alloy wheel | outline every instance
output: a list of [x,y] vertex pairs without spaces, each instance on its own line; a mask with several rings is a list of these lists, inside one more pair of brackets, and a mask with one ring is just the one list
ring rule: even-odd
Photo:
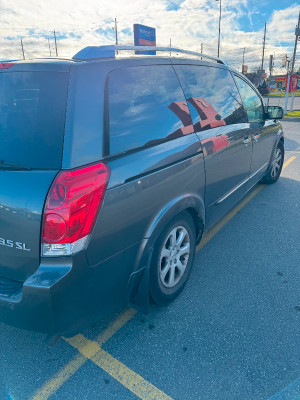
[[165,241],[160,254],[159,263],[159,275],[162,285],[168,288],[172,288],[179,282],[183,275],[187,266],[188,261],[190,254],[190,238],[187,230],[182,226],[177,226],[170,232]]
[[271,177],[274,178],[277,176],[281,168],[282,160],[282,153],[280,148],[277,148],[274,155],[272,163],[271,173]]

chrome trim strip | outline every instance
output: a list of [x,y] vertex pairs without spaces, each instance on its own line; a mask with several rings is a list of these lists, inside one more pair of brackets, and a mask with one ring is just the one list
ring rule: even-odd
[[215,203],[218,205],[221,203],[237,190],[242,186],[249,181],[249,177],[247,178],[238,185],[232,189],[228,192]]
[[216,202],[216,205],[218,205],[221,203],[236,191],[242,186],[248,182],[249,181],[263,169],[269,164],[267,163],[266,163],[255,172],[250,176],[243,181],[238,185],[232,189],[228,192]]
[[266,163],[261,167],[254,173],[250,176],[249,177],[248,179],[250,180],[263,169],[269,164],[267,163]]

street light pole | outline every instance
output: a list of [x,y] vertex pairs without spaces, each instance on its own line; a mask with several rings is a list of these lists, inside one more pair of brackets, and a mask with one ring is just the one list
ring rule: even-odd
[[[118,44],[118,35],[117,28],[118,30],[117,25],[117,18],[115,18],[114,21],[115,24],[113,28],[112,26],[112,29],[115,33],[115,42],[117,46]],[[116,51],[116,54],[118,54],[118,51]]]
[[23,43],[22,38],[21,39],[21,45],[23,57],[24,61],[25,59],[25,55]]
[[219,59],[220,51],[220,40],[221,24],[221,0],[215,0],[220,2],[220,6],[219,21],[219,27],[218,42],[218,57]]
[[58,57],[58,51],[57,46],[56,33],[54,29],[54,39],[55,43],[56,57]]
[[115,18],[115,30],[114,28],[115,32],[115,37],[116,45],[118,45],[118,40],[117,25],[117,18]]
[[263,44],[262,59],[261,72],[263,73],[264,57],[265,48],[266,36],[266,23],[265,21],[264,35]]
[[[292,65],[290,74],[292,75],[294,71],[294,67],[296,55],[297,47],[297,43],[300,38],[300,13],[299,11],[298,23],[296,27],[295,34],[295,42],[293,56],[292,61]],[[291,113],[293,111],[293,107],[294,101],[295,93],[293,90],[291,102],[290,109]]]

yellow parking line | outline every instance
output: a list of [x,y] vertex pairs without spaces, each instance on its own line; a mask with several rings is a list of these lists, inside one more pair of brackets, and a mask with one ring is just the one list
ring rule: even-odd
[[[89,359],[105,371],[123,385],[142,399],[147,400],[172,400],[171,398],[147,381],[114,358],[100,347],[106,342],[137,313],[134,309],[129,309],[118,318],[102,333],[97,337],[95,341],[90,341],[82,335],[77,335],[71,338],[65,340],[80,352],[80,353],[69,362],[52,378],[42,387],[37,391],[31,399],[34,400],[46,400],[57,390]],[[266,186],[260,184],[256,189],[251,192],[244,200],[229,213],[212,229],[208,232],[197,247],[195,251],[198,251],[215,236],[215,234],[221,230],[223,226],[227,223],[254,197]],[[296,157],[292,155],[284,164],[282,169],[284,169],[294,161]]]
[[91,341],[87,339],[82,335],[77,335],[76,338],[71,338],[71,340],[67,340],[69,344],[76,348],[82,355],[90,360],[106,372],[125,387],[141,399],[144,400],[172,400],[172,398],[167,395],[142,377],[136,373],[102,349],[96,341]]
[[283,168],[281,169],[284,169],[292,163],[296,158],[297,157],[293,156],[291,157],[283,164]]
[[49,398],[57,390],[88,360],[81,354],[77,354],[74,358],[63,367],[58,374],[57,374],[47,382],[39,389],[36,392],[31,398],[33,400],[45,400]]
[[[200,243],[196,248],[196,253],[215,236],[217,232],[219,232],[225,224],[227,224],[241,209],[261,191],[266,185],[262,184],[261,184],[255,189],[241,202],[230,212],[223,217],[203,238]],[[283,165],[282,170],[283,170],[291,164],[296,158],[295,156],[291,156]]]
[[108,353],[102,349],[93,357],[92,361],[137,396],[141,399],[146,400],[171,400],[173,399],[140,376],[131,370],[123,364],[114,358]]
[[[129,309],[122,314],[114,321],[93,341],[89,342],[90,349],[87,349],[87,351],[93,353],[93,349],[94,343],[98,343],[98,347],[104,344],[122,327],[138,312],[133,309]],[[83,340],[86,340],[83,335],[79,334],[70,338],[62,338],[67,342],[74,347],[77,348]]]
[[[46,400],[54,393],[88,360],[82,354],[78,354],[72,359],[53,377],[40,388],[39,388],[31,398],[33,400]],[[96,340],[101,346],[108,340],[123,326],[131,319],[132,319],[136,312],[134,309],[129,309],[122,314],[113,322],[108,326],[108,328],[101,333]],[[73,340],[77,340],[75,338],[83,335],[76,335]],[[72,339],[64,339],[66,340],[71,340]]]
[[137,312],[137,311],[131,308],[126,311],[122,314],[114,321],[110,324],[106,330],[105,330],[95,339],[100,346],[107,342],[112,336],[130,320],[132,319]]

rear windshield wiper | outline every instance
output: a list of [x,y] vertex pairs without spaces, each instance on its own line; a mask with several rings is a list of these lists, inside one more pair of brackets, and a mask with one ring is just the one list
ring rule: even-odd
[[16,164],[10,163],[8,163],[4,160],[0,160],[0,169],[11,169],[19,171],[24,170],[32,170],[32,168]]

